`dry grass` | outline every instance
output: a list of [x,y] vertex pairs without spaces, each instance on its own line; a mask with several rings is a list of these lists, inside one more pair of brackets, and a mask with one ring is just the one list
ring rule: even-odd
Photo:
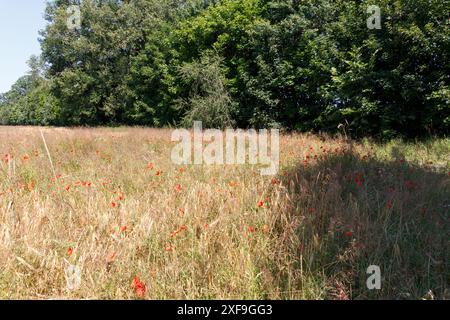
[[[169,130],[119,128],[115,129],[42,129],[49,150],[50,160],[38,128],[0,127],[0,299],[19,299],[79,299],[163,299],[265,299],[448,298],[449,279],[450,140],[443,139],[425,143],[408,144],[398,141],[383,145],[367,142],[347,142],[343,139],[304,135],[286,135],[281,138],[281,173],[275,178],[260,176],[256,166],[175,166],[170,162],[171,143]],[[365,285],[368,265],[380,265],[383,278],[381,290],[369,291]],[[65,270],[70,264],[82,268],[82,280],[80,288],[71,292],[66,285]],[[137,275],[141,285],[132,284]]]

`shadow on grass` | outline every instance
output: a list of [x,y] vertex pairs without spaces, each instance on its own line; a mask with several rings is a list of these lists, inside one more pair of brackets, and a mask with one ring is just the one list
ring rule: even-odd
[[[450,210],[450,176],[448,172],[438,172],[429,167],[421,167],[406,162],[397,151],[392,161],[383,161],[370,155],[360,156],[353,149],[337,153],[329,154],[314,161],[302,164],[281,176],[288,200],[279,208],[280,213],[276,228],[280,240],[278,245],[286,252],[279,257],[286,267],[276,273],[284,291],[303,290],[302,297],[308,297],[304,292],[321,290],[323,298],[340,299],[372,299],[383,298],[390,299],[449,298],[450,260],[449,244],[450,234],[449,216]],[[366,284],[368,277],[367,268],[372,265],[381,267],[381,290],[369,290]],[[290,227],[286,227],[286,218],[290,223]]]

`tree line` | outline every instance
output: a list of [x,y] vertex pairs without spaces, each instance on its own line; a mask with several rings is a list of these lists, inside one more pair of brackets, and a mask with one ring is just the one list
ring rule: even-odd
[[[44,18],[49,22],[40,35],[42,56],[29,59],[30,72],[18,80],[10,91],[0,96],[0,122],[4,124],[57,125],[73,126],[90,125],[192,126],[193,121],[203,121],[204,126],[221,128],[230,127],[275,127],[290,130],[336,132],[339,126],[354,136],[370,135],[385,138],[397,136],[413,137],[430,134],[447,135],[450,130],[450,17],[448,11],[450,0],[133,0],[56,0],[48,2]],[[67,7],[79,4],[81,25],[77,28],[68,28],[69,13]],[[375,5],[380,8],[380,28],[368,28],[368,8]]]

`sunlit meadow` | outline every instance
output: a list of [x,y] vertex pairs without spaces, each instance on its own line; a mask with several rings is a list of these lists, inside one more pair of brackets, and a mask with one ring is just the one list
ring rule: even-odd
[[[449,298],[450,139],[441,139],[417,143],[396,141],[384,144],[305,134],[283,134],[280,143],[281,159],[279,176],[261,176],[257,166],[178,166],[171,163],[171,130],[129,128],[103,129],[73,129],[18,127],[0,127],[0,299],[298,299]],[[380,290],[368,290],[366,269],[371,265],[381,266],[382,286]],[[75,287],[68,286],[67,269],[74,265],[80,270],[81,282]]]

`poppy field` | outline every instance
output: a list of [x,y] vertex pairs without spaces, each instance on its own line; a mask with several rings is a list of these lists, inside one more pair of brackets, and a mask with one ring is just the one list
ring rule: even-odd
[[[450,139],[438,139],[422,142],[403,142],[399,140],[385,143],[308,134],[281,134],[280,139],[280,170],[277,176],[262,176],[257,165],[174,165],[171,160],[171,130],[136,128],[76,128],[0,127],[0,299],[380,299],[450,299],[449,237],[450,189]],[[381,288],[372,290],[366,286],[368,267],[376,265],[381,269]]]

